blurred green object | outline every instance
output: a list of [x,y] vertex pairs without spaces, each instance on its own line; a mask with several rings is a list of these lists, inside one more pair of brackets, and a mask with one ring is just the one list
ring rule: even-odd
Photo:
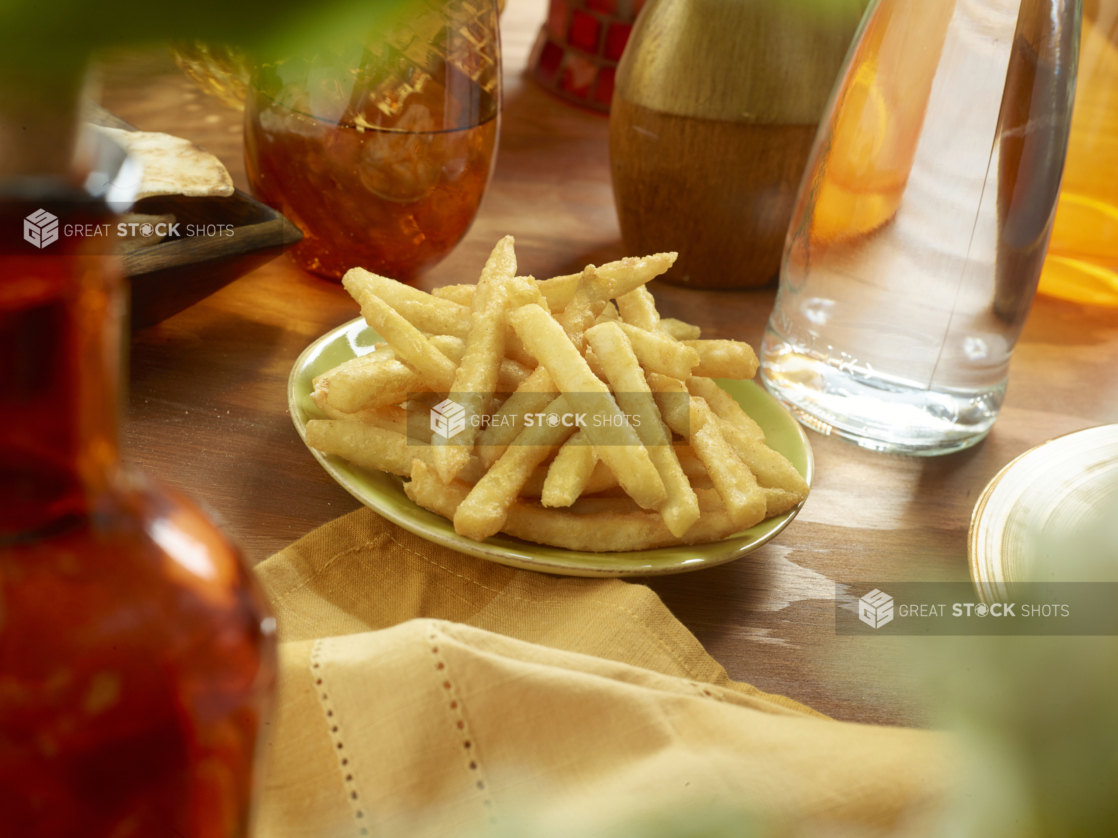
[[85,0],[57,0],[47,8],[33,0],[0,0],[0,77],[30,87],[46,88],[70,85],[83,70],[92,51],[106,47],[179,39],[209,41],[248,47],[263,54],[287,54],[317,43],[328,43],[380,25],[409,0],[329,0],[312,4],[296,0],[228,2],[224,0],[198,0],[185,4],[160,4],[130,0],[107,0],[93,4]]
[[1095,838],[1118,835],[1118,637],[984,637],[954,641],[940,663],[939,689],[948,711],[948,723],[960,736],[965,756],[955,801],[936,834],[952,838]]

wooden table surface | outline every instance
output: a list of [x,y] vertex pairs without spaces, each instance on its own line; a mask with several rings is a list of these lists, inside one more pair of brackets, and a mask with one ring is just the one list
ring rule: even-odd
[[[651,580],[649,584],[735,679],[794,698],[841,719],[896,724],[927,724],[932,717],[917,671],[905,666],[915,646],[876,637],[837,637],[832,607],[837,583],[862,596],[859,581],[967,580],[966,535],[973,504],[984,486],[1012,458],[1052,436],[1118,420],[1118,311],[1037,298],[1012,362],[1008,394],[997,425],[985,441],[965,452],[929,460],[877,454],[809,431],[818,470],[812,493],[798,517],[778,539],[743,559],[714,569]],[[286,406],[286,379],[297,356],[316,337],[359,313],[340,285],[303,274],[285,257],[260,268],[181,314],[133,335],[128,419],[123,432],[124,455],[132,463],[210,506],[255,563],[360,504],[328,477],[296,436]],[[504,119],[496,171],[475,223],[460,247],[418,283],[425,289],[475,280],[494,242],[505,234],[515,235],[520,273],[548,277],[624,256],[610,186],[606,118],[565,104],[540,90],[524,74],[528,51],[546,11],[544,0],[511,0],[502,20],[505,63]],[[201,93],[176,70],[164,50],[108,56],[101,103],[142,130],[170,132],[196,141],[219,156],[244,190],[241,116]],[[745,292],[706,292],[653,283],[661,313],[700,324],[706,337],[734,338],[758,345],[774,299],[775,287]]]

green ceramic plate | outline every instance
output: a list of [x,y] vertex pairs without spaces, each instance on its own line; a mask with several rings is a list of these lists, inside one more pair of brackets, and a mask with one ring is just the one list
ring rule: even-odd
[[[531,543],[499,534],[480,544],[458,535],[449,521],[412,503],[404,492],[401,477],[359,467],[337,457],[309,449],[329,474],[358,500],[392,522],[432,542],[474,556],[519,568],[564,575],[595,577],[643,576],[679,573],[717,565],[740,558],[772,539],[791,522],[799,508],[716,542],[629,552],[601,553],[578,552]],[[327,333],[308,347],[295,363],[289,381],[289,407],[299,435],[305,439],[305,425],[309,419],[324,418],[310,398],[313,377],[353,357],[367,353],[380,338],[359,318]],[[807,438],[798,423],[766,392],[753,382],[721,381],[719,382],[765,430],[768,444],[786,456],[811,484],[813,475],[813,457]]]

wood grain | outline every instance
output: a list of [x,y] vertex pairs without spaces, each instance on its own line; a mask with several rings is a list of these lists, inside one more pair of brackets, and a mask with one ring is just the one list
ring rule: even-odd
[[861,15],[857,4],[834,9],[826,16],[806,15],[783,3],[716,0],[651,0],[638,19],[618,69],[610,126],[610,153],[615,196],[625,247],[631,252],[677,251],[680,257],[665,279],[694,288],[738,289],[761,286],[775,279],[796,194],[818,123]]
[[795,197],[816,131],[816,125],[773,125],[698,118],[662,113],[629,102],[619,95],[614,98],[610,128],[610,153],[613,188],[625,248],[631,253],[676,252],[680,255],[665,280],[695,288],[735,289],[757,287],[776,279]]
[[[1012,363],[1009,389],[1001,417],[989,437],[972,450],[937,459],[916,459],[870,453],[838,440],[809,433],[817,461],[817,480],[802,513],[780,537],[743,560],[702,572],[658,579],[649,584],[735,679],[796,698],[838,718],[885,723],[929,723],[934,717],[916,672],[903,664],[919,658],[927,644],[835,636],[833,624],[835,586],[856,591],[863,580],[966,579],[966,532],[973,503],[986,482],[1010,459],[1054,435],[1118,420],[1118,321],[1110,311],[1040,297],[1034,304]],[[209,505],[255,563],[359,504],[326,476],[298,439],[286,410],[286,379],[299,352],[320,334],[358,315],[356,306],[338,285],[300,273],[284,257],[254,271],[171,319],[133,335],[125,453],[130,462]],[[565,105],[520,78],[528,51],[546,12],[544,0],[512,0],[502,20],[507,80],[503,131],[495,176],[472,230],[451,256],[417,283],[423,288],[476,280],[494,243],[506,233],[516,236],[520,271],[544,278],[624,255],[610,190],[607,119]],[[103,103],[143,130],[162,130],[189,138],[219,155],[244,189],[239,115],[206,98],[158,54],[119,54],[106,70]],[[699,323],[707,336],[759,342],[774,299],[774,288],[728,293],[653,284],[661,313]]]

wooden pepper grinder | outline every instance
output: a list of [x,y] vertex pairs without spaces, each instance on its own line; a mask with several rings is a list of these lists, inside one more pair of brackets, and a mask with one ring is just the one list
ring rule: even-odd
[[820,117],[865,7],[867,0],[650,0],[637,21],[618,69],[610,120],[610,155],[615,200],[626,250],[632,254],[677,250],[679,258],[665,280],[700,288],[739,289],[765,285],[776,276],[794,200]]

